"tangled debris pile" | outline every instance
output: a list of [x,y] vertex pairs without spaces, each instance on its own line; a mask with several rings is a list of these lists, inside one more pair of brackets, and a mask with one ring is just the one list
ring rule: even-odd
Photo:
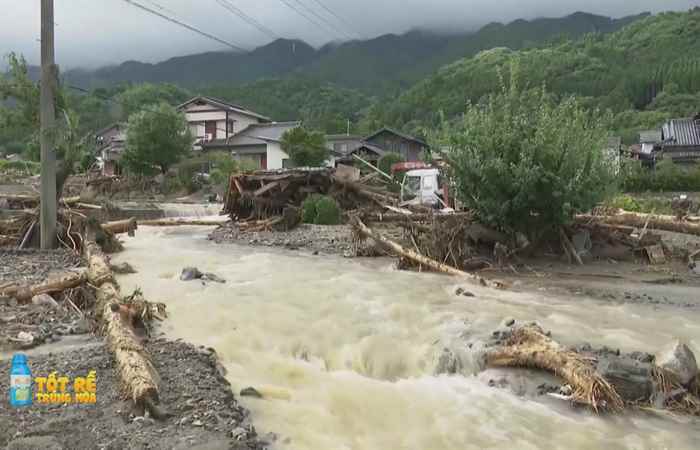
[[515,367],[539,369],[553,373],[563,380],[564,384],[554,396],[569,400],[575,404],[587,405],[596,411],[619,412],[626,408],[641,408],[649,410],[665,410],[681,414],[700,416],[700,376],[695,356],[686,345],[676,342],[667,350],[656,356],[641,352],[625,354],[607,349],[594,350],[589,346],[567,348],[551,338],[551,334],[536,324],[520,324],[510,321],[506,329],[495,331],[487,344],[484,359],[485,365],[492,367]]
[[[470,211],[459,212],[449,208],[438,209],[413,202],[401,202],[398,195],[390,191],[386,178],[371,175],[352,182],[331,169],[292,169],[275,171],[263,171],[231,176],[223,212],[234,221],[211,235],[215,241],[233,240],[297,248],[296,240],[291,238],[290,231],[299,225],[301,204],[308,195],[317,194],[330,195],[342,209],[345,223],[353,225],[354,254],[365,256],[392,254],[399,256],[399,268],[448,272],[443,266],[465,273],[493,268],[512,268],[527,258],[553,255],[581,265],[590,259],[642,261],[660,265],[677,256],[693,267],[700,250],[689,249],[681,254],[666,245],[657,229],[700,235],[700,229],[693,217],[672,217],[597,208],[592,214],[576,216],[571,224],[532,242],[522,234],[507,234],[481,223]],[[367,238],[376,244],[373,251],[357,245]],[[407,250],[416,257],[407,257]]]

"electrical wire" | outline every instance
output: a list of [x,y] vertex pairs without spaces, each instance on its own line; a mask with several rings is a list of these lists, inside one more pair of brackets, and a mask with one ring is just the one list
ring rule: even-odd
[[[279,0],[286,6],[311,23],[327,32],[329,29],[328,27],[323,25],[314,19],[294,5],[287,0]],[[336,38],[337,36],[332,26],[330,29],[330,36]]]
[[324,17],[318,13],[301,0],[291,0],[294,1],[306,11],[312,15],[319,20],[333,31],[342,34],[346,37],[352,39],[352,36],[347,33],[331,23]]
[[219,5],[226,9],[233,14],[237,16],[245,22],[259,30],[262,33],[273,39],[278,39],[281,37],[252,17],[248,15],[243,11],[234,5],[231,1],[227,0],[216,0]]
[[356,31],[352,25],[342,17],[336,13],[327,6],[320,0],[312,0],[317,4],[329,14],[335,18],[338,22],[343,24],[347,29],[349,31],[362,39],[362,35]]
[[194,32],[238,51],[247,52],[247,50],[235,44],[217,37],[188,24],[176,19],[133,0],[122,0],[125,2],[133,6],[143,10],[149,13]]

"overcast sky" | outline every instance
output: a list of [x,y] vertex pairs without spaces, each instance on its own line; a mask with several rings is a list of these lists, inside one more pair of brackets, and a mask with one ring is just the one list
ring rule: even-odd
[[[579,10],[616,17],[647,11],[685,10],[700,5],[700,0],[133,0],[205,31],[235,45],[248,49],[272,41],[271,32],[276,36],[302,39],[316,46],[335,40],[345,39],[349,36],[367,38],[389,33],[399,33],[414,28],[471,30],[492,21],[507,22],[520,18],[559,17]],[[124,0],[55,0],[56,44],[57,61],[63,68],[90,67],[132,60],[155,62],[174,56],[207,51],[227,50],[226,46],[205,38],[130,5]],[[16,51],[24,54],[31,64],[39,63],[40,0],[0,0],[0,55]],[[230,3],[268,29],[267,34],[248,24],[222,7],[221,2]],[[322,27],[301,16],[286,4],[297,8]],[[342,21],[322,9],[322,4],[339,17]],[[324,18],[328,25],[312,14],[309,10]]]

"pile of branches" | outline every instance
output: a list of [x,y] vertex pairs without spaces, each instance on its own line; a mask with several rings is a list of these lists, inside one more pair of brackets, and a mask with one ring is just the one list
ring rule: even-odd
[[230,216],[234,221],[264,220],[277,216],[283,216],[285,208],[290,207],[299,208],[309,195],[319,194],[332,196],[343,210],[353,210],[361,208],[382,208],[386,205],[394,205],[398,203],[398,195],[388,192],[384,187],[343,180],[335,176],[333,168],[321,169],[292,169],[272,171],[260,171],[244,174],[235,174],[231,176],[225,197],[223,213]]

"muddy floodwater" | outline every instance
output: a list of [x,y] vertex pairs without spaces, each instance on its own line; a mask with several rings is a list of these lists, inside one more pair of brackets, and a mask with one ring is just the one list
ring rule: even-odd
[[[496,448],[528,449],[697,449],[700,444],[700,424],[640,413],[601,418],[549,397],[534,397],[488,386],[484,375],[473,375],[476,369],[467,352],[461,354],[464,369],[457,375],[435,375],[437,356],[444,347],[461,348],[464,341],[488,334],[506,318],[538,321],[563,343],[606,345],[626,351],[658,351],[676,336],[686,340],[694,350],[700,349],[700,309],[658,305],[605,303],[580,297],[559,299],[540,292],[521,293],[468,286],[474,297],[455,296],[456,279],[445,276],[394,271],[390,260],[346,259],[232,245],[216,245],[206,239],[206,228],[154,229],[141,226],[135,238],[126,238],[126,250],[114,259],[131,263],[139,273],[119,278],[125,292],[139,286],[150,300],[166,302],[170,316],[162,328],[168,336],[216,348],[222,359],[235,392],[250,385],[262,393],[265,399],[241,398],[260,433],[275,432],[279,437],[273,448],[308,450],[453,450]],[[189,265],[228,279],[226,284],[179,281],[179,273]]]

